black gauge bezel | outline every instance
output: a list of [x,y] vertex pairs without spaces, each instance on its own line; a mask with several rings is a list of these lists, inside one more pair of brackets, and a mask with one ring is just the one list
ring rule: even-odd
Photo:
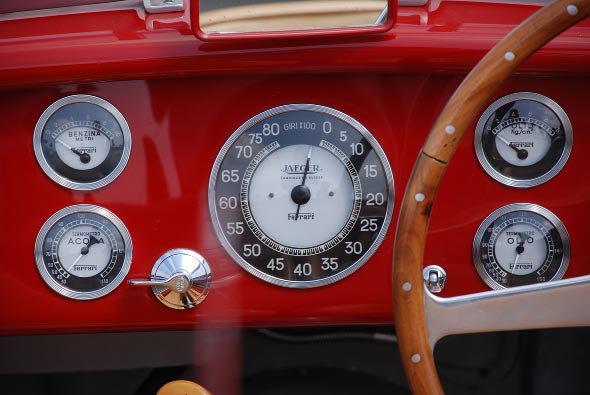
[[[331,284],[348,276],[361,267],[376,250],[384,238],[391,221],[394,199],[394,186],[393,175],[385,154],[373,136],[358,122],[349,116],[332,108],[311,104],[290,104],[268,110],[253,117],[238,128],[225,143],[215,161],[209,183],[209,208],[215,232],[225,249],[240,266],[253,275],[272,284],[292,288],[310,288]],[[352,143],[362,145],[363,157],[350,159],[354,171],[360,173],[364,165],[372,165],[376,173],[375,180],[369,180],[361,174],[359,189],[354,191],[363,195],[354,198],[360,200],[357,220],[347,222],[346,231],[330,240],[322,240],[318,245],[307,248],[293,248],[274,242],[255,226],[251,228],[244,217],[244,197],[248,186],[243,183],[245,173],[257,154],[265,149],[278,149],[272,143],[280,139],[281,148],[301,144],[333,149],[334,157]],[[254,143],[251,158],[240,160],[229,156],[232,148],[244,142],[255,128],[262,128],[265,122],[281,123],[290,117],[296,117],[298,122],[315,122],[321,130],[322,123],[328,120],[334,124],[334,134],[326,134],[322,130],[290,133],[283,130],[279,136],[263,136],[258,144]],[[239,181],[224,184],[219,175],[228,168],[239,169]],[[219,197],[236,196],[237,207],[230,211],[219,208]],[[244,256],[244,245],[260,244],[261,252],[258,257]],[[367,205],[366,193],[380,193],[384,198],[381,205]],[[227,223],[242,222],[241,235],[227,234]],[[372,232],[359,232],[363,221],[371,221]],[[338,135],[340,129],[347,132],[347,142],[339,141]],[[281,269],[268,267],[270,260],[277,258]],[[298,267],[309,269],[309,275],[295,273]],[[338,269],[334,268],[334,262],[338,262]],[[343,167],[346,160],[341,158]],[[347,246],[349,253],[345,252]]]
[[[565,165],[570,155],[573,144],[572,126],[564,110],[553,100],[540,94],[529,92],[518,92],[503,97],[491,104],[481,116],[476,127],[474,139],[475,152],[482,167],[492,178],[508,186],[520,188],[528,188],[542,184],[550,180],[558,174]],[[529,122],[552,131],[551,145],[545,157],[538,162],[529,166],[516,166],[506,161],[497,150],[494,131],[502,124],[509,121],[511,112],[515,110],[525,115],[519,117],[524,123]]]
[[[107,209],[95,205],[81,204],[67,207],[53,214],[42,226],[37,236],[34,251],[37,267],[41,276],[48,286],[58,293],[68,298],[80,300],[87,300],[99,298],[113,291],[123,280],[129,271],[132,259],[132,243],[130,235],[122,221]],[[77,226],[91,226],[102,232],[111,246],[116,246],[116,250],[112,249],[109,263],[96,275],[88,277],[78,277],[67,271],[60,262],[57,250],[63,235],[70,229]]]
[[[550,211],[538,205],[527,203],[515,203],[501,207],[490,214],[480,225],[473,240],[472,253],[473,262],[479,275],[485,283],[493,289],[501,289],[516,286],[558,280],[563,277],[568,267],[570,258],[570,239],[567,231],[561,220]],[[491,243],[499,232],[507,229],[515,223],[524,223],[529,224],[542,232],[547,248],[547,255],[542,265],[536,270],[525,275],[518,275],[507,272],[497,260],[495,253],[495,245]]]
[[[38,162],[42,169],[48,177],[58,184],[69,189],[85,191],[98,189],[107,185],[115,180],[123,171],[129,159],[132,145],[130,129],[125,119],[119,110],[110,103],[103,99],[92,95],[77,94],[62,98],[50,105],[41,115],[35,127],[33,138],[34,151]],[[72,168],[62,161],[55,148],[55,141],[58,135],[66,131],[71,127],[87,126],[107,136],[112,141],[110,150],[104,161],[92,169],[80,170]],[[56,120],[68,120],[64,124],[59,125]]]

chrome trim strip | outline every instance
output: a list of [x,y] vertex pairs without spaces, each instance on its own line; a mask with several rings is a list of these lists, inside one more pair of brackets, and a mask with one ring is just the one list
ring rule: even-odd
[[426,5],[429,1],[430,0],[398,0],[398,7],[414,7]]
[[143,0],[143,4],[146,12],[151,13],[163,13],[183,11],[184,9],[184,0]]
[[590,326],[590,274],[575,278],[492,291],[449,298],[443,298],[433,295],[425,288],[424,306],[430,345],[433,350],[437,341],[446,335],[468,333],[474,333],[523,329],[530,329]]
[[63,7],[42,9],[36,10],[11,12],[0,14],[0,21],[32,18],[47,17],[59,15],[74,14],[97,12],[105,12],[126,9],[142,10],[141,0],[120,0],[120,1],[101,3]]

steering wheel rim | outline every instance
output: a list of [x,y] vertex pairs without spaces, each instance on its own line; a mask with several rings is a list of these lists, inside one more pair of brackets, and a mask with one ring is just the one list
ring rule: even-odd
[[[458,145],[474,117],[494,92],[494,88],[507,79],[517,67],[536,51],[560,33],[590,15],[590,0],[558,0],[532,15],[489,51],[468,75],[446,105],[431,130],[419,155],[407,185],[400,212],[393,255],[393,291],[394,313],[401,358],[407,378],[414,395],[442,395],[443,392],[433,359],[433,337],[429,335],[425,308],[432,299],[423,286],[422,274],[424,251],[430,215],[437,190],[447,167]],[[590,292],[590,278],[583,278],[576,286],[582,285],[583,292]],[[574,324],[577,325],[590,325],[590,314]],[[529,292],[539,292],[544,286],[531,286]],[[516,294],[507,290],[506,294]],[[558,288],[552,285],[548,288]]]

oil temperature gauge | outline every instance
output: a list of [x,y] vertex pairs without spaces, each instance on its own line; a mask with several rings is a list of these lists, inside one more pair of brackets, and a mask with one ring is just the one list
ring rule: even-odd
[[550,211],[538,205],[520,203],[505,206],[496,210],[486,218],[477,230],[473,244],[473,258],[477,271],[482,278],[491,288],[498,289],[520,285],[530,284],[555,280],[562,278],[568,266],[570,254],[569,236],[562,222]]
[[534,93],[522,92],[506,96],[493,103],[482,115],[477,125],[475,136],[475,148],[478,159],[483,168],[491,177],[504,184],[515,187],[525,188],[541,184],[553,178],[564,166],[570,154],[572,146],[572,127],[564,110],[550,98]]
[[35,256],[38,269],[45,282],[54,290],[64,296],[75,299],[94,299],[105,295],[114,290],[122,281],[129,270],[132,256],[132,245],[130,235],[123,223],[111,212],[101,207],[90,205],[75,205],[63,209],[51,216],[42,227],[37,237],[35,245]]
[[98,97],[87,95],[74,95],[60,99],[47,108],[41,116],[35,128],[33,145],[37,159],[44,172],[55,182],[70,189],[81,190],[93,190],[109,184],[122,172],[129,158],[131,147],[131,137],[129,128],[123,116],[113,105]]

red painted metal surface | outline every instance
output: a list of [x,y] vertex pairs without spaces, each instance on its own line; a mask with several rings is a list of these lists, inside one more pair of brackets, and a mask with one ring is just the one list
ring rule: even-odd
[[[392,248],[400,199],[420,146],[434,120],[466,71],[501,34],[536,7],[528,6],[504,6],[463,2],[444,2],[436,9],[401,10],[396,28],[377,37],[301,39],[291,42],[204,44],[193,36],[186,15],[147,17],[137,10],[118,10],[75,15],[65,15],[28,19],[0,20],[0,87],[0,116],[3,120],[0,149],[4,170],[0,175],[0,247],[3,252],[0,268],[2,273],[0,333],[48,333],[171,329],[234,326],[288,326],[393,323],[390,281]],[[335,284],[311,290],[283,289],[258,280],[237,266],[219,244],[212,227],[207,202],[208,177],[216,154],[230,134],[247,119],[268,108],[289,103],[314,103],[339,109],[360,121],[378,139],[388,157],[395,176],[396,208],[389,234],[373,258],[355,274]],[[572,259],[566,278],[588,273],[589,250],[584,245],[585,230],[590,220],[590,185],[583,179],[590,145],[587,105],[590,88],[590,24],[573,29],[528,62],[523,72],[501,87],[495,97],[518,91],[534,91],[552,98],[568,113],[574,129],[573,153],[563,171],[549,183],[522,191],[498,184],[482,170],[474,154],[472,136],[465,139],[450,166],[434,208],[425,263],[437,263],[446,269],[450,279],[443,297],[487,290],[471,263],[471,243],[479,223],[496,208],[514,202],[537,203],[551,210],[565,223],[572,239]],[[156,301],[149,289],[121,285],[111,294],[93,301],[76,301],[64,298],[47,287],[37,272],[33,254],[34,239],[45,220],[60,208],[82,202],[107,207],[126,223],[134,243],[133,263],[128,278],[147,277],[156,258],[172,248],[194,248],[210,262],[214,286],[204,303],[191,311],[172,311]],[[133,148],[127,168],[114,183],[88,194],[61,188],[46,177],[35,160],[31,139],[38,116],[55,100],[74,93],[96,94],[114,104],[125,115],[133,136]],[[564,74],[573,69],[577,75]]]
[[[185,12],[147,15],[137,2],[124,2],[122,6],[100,5],[84,13],[48,11],[39,16],[31,16],[27,13],[0,17],[0,88],[35,87],[40,85],[100,80],[115,80],[221,74],[367,71],[378,72],[395,72],[462,73],[470,69],[497,41],[539,7],[532,5],[509,5],[459,1],[433,2],[431,6],[400,8],[395,27],[386,33],[343,37],[294,37],[288,40],[239,40],[226,43],[200,41],[193,34],[190,24],[190,6]],[[585,21],[552,42],[523,66],[525,71],[560,73],[586,73],[590,62],[590,21]]]

